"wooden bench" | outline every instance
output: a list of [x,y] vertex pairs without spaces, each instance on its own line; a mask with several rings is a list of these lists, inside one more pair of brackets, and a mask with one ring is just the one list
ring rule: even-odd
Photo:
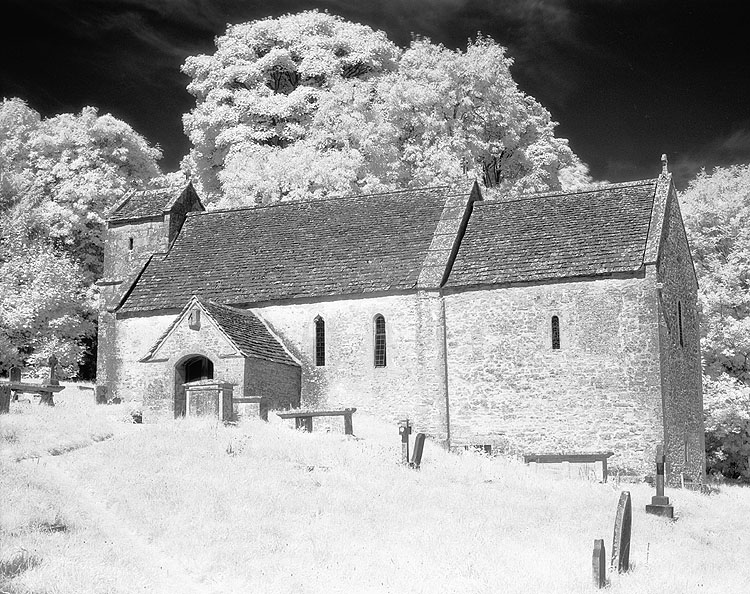
[[284,413],[276,413],[280,418],[285,419],[295,418],[295,428],[301,429],[312,433],[313,427],[312,421],[313,417],[344,416],[344,431],[346,435],[353,435],[352,414],[358,409],[354,408],[347,408],[342,410],[326,411],[296,411]]
[[16,401],[19,394],[40,394],[40,404],[54,405],[53,395],[57,392],[62,391],[65,387],[61,385],[39,384],[23,382],[7,382],[13,394],[13,400]]
[[610,451],[606,452],[576,453],[564,453],[528,454],[524,455],[524,463],[550,464],[561,463],[587,464],[601,462],[602,468],[602,480],[606,483],[608,474],[607,463],[608,458],[614,455],[614,452]]

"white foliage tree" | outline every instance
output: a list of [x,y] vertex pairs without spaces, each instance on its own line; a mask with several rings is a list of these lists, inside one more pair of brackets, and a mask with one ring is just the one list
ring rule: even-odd
[[424,39],[415,40],[403,53],[381,33],[324,13],[312,11],[230,27],[217,41],[216,54],[189,58],[182,69],[193,79],[187,89],[196,97],[196,107],[183,119],[194,148],[184,165],[193,171],[211,201],[223,196],[221,206],[265,202],[283,199],[310,199],[332,194],[353,193],[446,183],[474,174],[487,186],[506,193],[572,187],[590,182],[589,173],[564,140],[554,136],[555,123],[539,103],[519,89],[509,73],[512,62],[503,48],[485,36],[469,43],[466,51],[453,51]]

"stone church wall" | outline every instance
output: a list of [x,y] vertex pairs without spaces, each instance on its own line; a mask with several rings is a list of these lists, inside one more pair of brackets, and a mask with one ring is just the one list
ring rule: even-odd
[[[415,431],[422,431],[442,441],[447,437],[444,376],[444,361],[442,351],[441,308],[437,294],[424,292],[418,294],[323,300],[313,303],[294,302],[286,304],[251,308],[263,318],[302,363],[302,406],[335,408],[353,407],[386,420],[395,420],[407,417],[414,420]],[[387,359],[385,367],[374,367],[374,319],[379,313],[386,319]],[[315,319],[318,315],[324,319],[326,333],[326,366],[315,366]]]
[[[105,244],[104,267],[106,278],[113,280],[132,280],[133,276],[139,273],[143,266],[155,252],[166,252],[168,246],[163,217],[125,224],[109,223]],[[131,238],[133,242],[133,248],[129,248]]]
[[684,472],[686,480],[701,481],[705,476],[705,445],[703,415],[700,340],[697,306],[697,287],[690,254],[677,200],[673,193],[668,203],[668,210],[665,222],[666,232],[662,245],[658,266],[658,280],[662,284],[659,329],[661,348],[661,362],[665,417],[665,451],[667,458],[667,472],[671,483],[679,483]]
[[[622,472],[652,473],[654,445],[662,439],[662,406],[660,380],[655,271],[650,266],[644,278],[606,279],[458,292],[446,295],[450,414],[452,445],[485,444],[517,453],[561,453],[614,451],[609,465]],[[560,349],[552,349],[551,316],[559,317]]]
[[243,397],[265,397],[267,408],[272,409],[287,409],[293,407],[299,407],[301,390],[301,371],[299,367],[289,365],[256,358],[247,358],[245,364],[245,382]]
[[176,314],[169,315],[155,315],[123,318],[119,316],[116,321],[117,330],[113,347],[110,356],[115,359],[115,371],[114,377],[109,378],[108,388],[111,396],[116,396],[126,401],[143,401],[149,391],[155,395],[170,389],[169,382],[164,376],[163,368],[157,364],[147,365],[139,363],[151,347],[167,329],[174,319]]

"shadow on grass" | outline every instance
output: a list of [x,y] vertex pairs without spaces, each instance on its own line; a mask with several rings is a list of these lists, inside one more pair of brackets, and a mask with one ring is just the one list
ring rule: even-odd
[[5,558],[0,558],[0,584],[4,584],[5,581],[19,576],[24,572],[37,566],[41,563],[41,559],[37,556],[23,549]]

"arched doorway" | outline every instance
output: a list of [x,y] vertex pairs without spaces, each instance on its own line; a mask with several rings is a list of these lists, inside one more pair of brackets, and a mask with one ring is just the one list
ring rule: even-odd
[[174,412],[175,418],[184,417],[186,413],[186,401],[184,384],[194,381],[214,378],[214,366],[211,360],[204,356],[196,355],[187,358],[175,367],[175,391]]

